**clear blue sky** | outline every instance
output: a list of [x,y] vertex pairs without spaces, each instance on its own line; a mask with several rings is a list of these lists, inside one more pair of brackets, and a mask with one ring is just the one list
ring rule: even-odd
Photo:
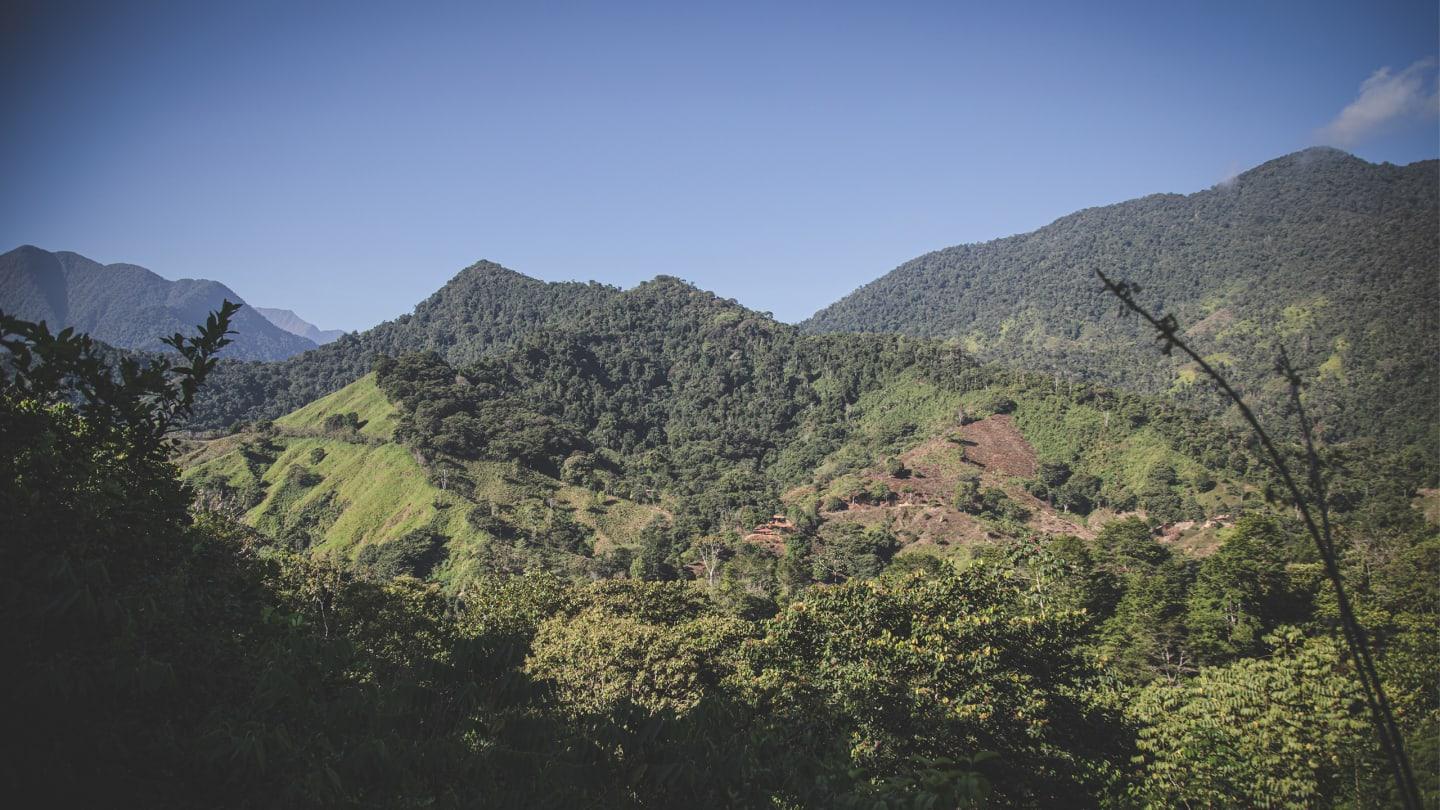
[[0,98],[7,113],[0,129],[0,250],[27,243],[147,266],[165,276],[221,279],[254,304],[292,308],[324,328],[363,328],[407,311],[465,265],[484,257],[544,280],[591,279],[627,286],[665,272],[794,321],[923,251],[1031,230],[1073,210],[1156,192],[1200,190],[1248,166],[1315,143],[1334,142],[1370,160],[1404,163],[1436,156],[1440,141],[1434,110],[1437,3],[1421,2],[873,3],[336,3],[74,3],[10,1],[0,13]]

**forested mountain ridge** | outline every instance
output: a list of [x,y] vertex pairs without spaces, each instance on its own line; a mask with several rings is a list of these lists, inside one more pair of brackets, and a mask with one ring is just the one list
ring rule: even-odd
[[[648,577],[677,576],[689,565],[719,571],[715,543],[748,560],[742,577],[766,594],[777,594],[776,557],[738,545],[738,539],[782,510],[803,527],[797,536],[824,553],[791,554],[792,580],[844,579],[882,564],[898,551],[962,557],[990,539],[1044,532],[1089,535],[1106,521],[1137,512],[1159,522],[1201,521],[1255,498],[1254,465],[1241,441],[1185,411],[1156,401],[976,364],[953,345],[889,335],[808,335],[674,278],[661,276],[547,325],[533,327],[511,348],[459,365],[433,351],[376,356],[375,373],[293,413],[211,442],[185,460],[190,483],[232,505],[250,523],[294,545],[344,560],[426,538],[445,562],[434,574],[456,589],[478,573],[499,574],[540,567],[559,573],[644,571]],[[986,426],[1008,429],[1007,439],[1032,459],[1024,468],[993,464]],[[358,503],[373,477],[424,479],[429,485],[384,487],[388,493],[415,490],[409,500],[373,494],[376,504]],[[647,527],[627,519],[618,535],[596,521],[609,514],[639,515],[629,502],[653,507]]]
[[1317,148],[1277,158],[1203,192],[1188,195],[1162,194],[1078,212],[1030,233],[937,251],[914,259],[820,311],[800,326],[806,332],[890,332],[953,339],[979,357],[1055,374],[1173,396],[1211,410],[1220,404],[1186,362],[1161,358],[1135,319],[1116,319],[1116,304],[1095,279],[1095,271],[1142,285],[1141,303],[1175,315],[1204,353],[1273,412],[1284,395],[1271,370],[1282,345],[1310,383],[1307,398],[1327,438],[1337,441],[1371,436],[1394,446],[1422,442],[1430,458],[1436,455],[1437,342],[1440,338],[1440,163],[1432,160],[1401,166],[1372,164],[1338,150]]
[[[1131,806],[1137,797],[1163,807],[1197,795],[1323,797],[1375,784],[1358,699],[1322,628],[1330,609],[1312,549],[1264,495],[1269,481],[1240,436],[1165,400],[976,363],[952,345],[891,335],[809,335],[664,276],[520,337],[512,348],[457,366],[432,351],[377,357],[372,375],[278,420],[197,444],[184,475],[206,509],[239,516],[265,538],[267,554],[350,581],[403,590],[429,584],[437,609],[485,612],[479,623],[520,645],[505,658],[589,733],[608,734],[638,717],[746,757],[811,756],[836,740],[865,739],[837,755],[859,775],[919,767],[944,792],[956,777],[930,773],[923,757],[998,750],[997,763],[976,769],[996,781],[997,806]],[[1334,520],[1385,573],[1371,622],[1386,640],[1416,740],[1434,725],[1434,703],[1412,678],[1433,655],[1422,599],[1389,583],[1421,583],[1435,533],[1406,502],[1414,487],[1367,460],[1333,469]],[[817,739],[723,737],[777,708],[790,719],[823,717]],[[1168,775],[1198,756],[1225,762],[1225,770],[1172,783]],[[676,785],[640,781],[649,806],[671,806]],[[767,772],[759,792],[813,795]],[[1297,731],[1273,708],[1280,702],[1314,721]],[[803,806],[839,806],[828,780]],[[676,771],[713,790],[686,752]],[[1053,661],[1083,667],[1052,689]],[[820,688],[819,703],[790,704],[783,695]],[[897,806],[929,788],[896,787]],[[624,759],[653,755],[627,740]],[[716,793],[691,804],[725,806]],[[1290,754],[1266,757],[1277,738]]]
[[[70,251],[51,252],[27,245],[0,255],[0,310],[23,319],[46,322],[56,331],[69,326],[116,347],[153,352],[166,350],[159,338],[191,327],[226,300],[243,303],[242,298],[220,282],[192,279],[169,281],[144,268],[128,264],[102,265]],[[286,332],[247,307],[236,314],[233,327],[237,334],[233,342],[223,350],[225,357],[243,360],[278,360],[316,347],[312,340]]]
[[240,420],[273,419],[339,389],[368,373],[377,355],[395,356],[414,351],[435,351],[454,363],[467,363],[513,347],[527,334],[553,319],[561,320],[594,307],[620,290],[595,283],[549,283],[524,276],[492,262],[481,261],[467,267],[409,313],[365,331],[347,334],[326,345],[279,363],[222,362],[215,378],[224,382],[203,393],[190,424],[198,430],[226,427]]

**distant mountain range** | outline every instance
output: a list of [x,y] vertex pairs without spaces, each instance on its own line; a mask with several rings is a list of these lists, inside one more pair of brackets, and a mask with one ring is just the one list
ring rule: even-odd
[[1272,368],[1282,345],[1305,375],[1308,399],[1326,435],[1335,441],[1373,435],[1404,445],[1421,439],[1437,447],[1437,348],[1440,344],[1440,162],[1430,160],[1403,166],[1370,163],[1338,150],[1316,147],[1275,159],[1205,191],[1188,195],[1162,194],[1077,212],[1031,233],[940,250],[915,258],[822,310],[800,326],[806,332],[890,332],[953,340],[976,356],[1019,367],[1171,396],[1208,408],[1218,400],[1181,357],[1163,358],[1137,318],[1117,319],[1117,302],[1102,289],[1095,271],[1140,284],[1142,303],[1175,315],[1204,354],[1273,412],[1284,407],[1284,391]]
[[322,330],[301,318],[293,310],[262,307],[255,307],[255,311],[259,313],[273,324],[290,333],[307,339],[319,346],[333,341],[346,334],[345,330]]
[[[160,337],[179,331],[187,333],[225,300],[244,303],[240,296],[220,282],[200,279],[167,280],[143,267],[130,264],[103,265],[71,251],[50,252],[27,244],[0,256],[0,310],[29,321],[46,321],[55,332],[68,326],[113,346],[144,351],[166,351]],[[315,348],[320,341],[277,325],[249,306],[242,308],[233,321],[234,342],[222,352],[226,358],[246,360],[280,360]]]
[[[1335,149],[1309,149],[1268,162],[1211,189],[1190,195],[1163,194],[1078,212],[1031,233],[938,251],[914,259],[792,328],[739,308],[732,317],[789,333],[888,332],[943,341],[985,361],[1172,398],[1207,413],[1221,412],[1225,405],[1190,365],[1161,355],[1136,319],[1118,319],[1116,302],[1101,289],[1095,270],[1142,285],[1141,302],[1176,316],[1211,363],[1225,370],[1271,421],[1284,421],[1285,388],[1272,369],[1282,346],[1303,371],[1307,403],[1328,441],[1370,438],[1393,448],[1413,446],[1433,460],[1440,436],[1434,417],[1440,386],[1440,164],[1433,160],[1403,166],[1372,164]],[[526,348],[559,330],[570,333],[600,312],[614,312],[609,332],[656,329],[648,296],[597,283],[545,283],[484,260],[464,270],[409,314],[275,364],[226,364],[195,416],[195,427],[211,428],[279,416],[339,389],[369,372],[376,357],[431,350],[457,368]],[[100,266],[81,257],[23,248],[0,258],[0,304],[22,315],[75,325],[117,345],[154,346],[153,337],[195,322],[230,291],[213,282],[168,282],[131,265]],[[329,336],[287,311],[245,309],[236,359],[269,359],[294,354]],[[706,295],[674,279],[662,279],[664,290],[678,284],[691,295]]]
[[[1032,233],[946,249],[917,258],[822,311],[798,327],[801,332],[892,332],[949,341],[973,356],[1021,368],[1170,397],[1205,412],[1220,413],[1226,406],[1190,365],[1161,355],[1135,319],[1117,319],[1117,303],[1101,289],[1095,270],[1142,284],[1142,302],[1176,315],[1213,364],[1225,369],[1272,422],[1284,422],[1285,390],[1272,368],[1282,345],[1304,372],[1307,402],[1328,440],[1376,439],[1390,447],[1440,448],[1440,431],[1433,422],[1440,382],[1435,348],[1440,342],[1440,181],[1435,160],[1402,166],[1372,164],[1335,149],[1310,149],[1268,162],[1210,190],[1189,195],[1165,194],[1078,212]],[[407,316],[346,337],[275,367],[231,368],[236,379],[199,409],[196,426],[220,427],[241,419],[273,418],[338,389],[368,372],[375,356],[430,350],[459,367],[525,346],[534,336],[584,319],[625,292],[602,284],[544,283],[487,261],[464,270]],[[626,304],[634,329],[649,329],[644,312]]]

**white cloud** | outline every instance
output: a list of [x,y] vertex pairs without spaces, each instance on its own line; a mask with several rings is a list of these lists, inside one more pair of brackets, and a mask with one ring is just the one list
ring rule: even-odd
[[1392,73],[1388,66],[1375,71],[1360,87],[1359,96],[1342,110],[1335,119],[1316,133],[1322,142],[1339,146],[1352,146],[1401,122],[1434,116],[1440,111],[1440,93],[1433,80],[1436,63],[1431,59],[1418,61],[1399,73]]

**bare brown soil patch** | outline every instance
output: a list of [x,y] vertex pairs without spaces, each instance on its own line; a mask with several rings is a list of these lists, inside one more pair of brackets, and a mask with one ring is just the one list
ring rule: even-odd
[[1158,540],[1183,555],[1194,558],[1202,558],[1214,553],[1220,546],[1219,532],[1233,523],[1233,517],[1229,515],[1217,515],[1202,521],[1183,521],[1162,526],[1158,531]]
[[1190,326],[1185,333],[1187,337],[1204,337],[1219,331],[1233,322],[1234,318],[1233,312],[1226,308],[1220,308],[1209,315]]
[[1433,525],[1440,525],[1440,489],[1428,488],[1418,489],[1414,506],[1421,511],[1425,520]]
[[1010,415],[995,415],[960,428],[960,436],[964,442],[966,459],[988,471],[1015,477],[1029,477],[1034,475],[1037,468],[1036,453],[1016,427]]
[[822,514],[824,521],[854,522],[866,525],[889,524],[905,545],[965,546],[999,538],[982,518],[957,510],[953,505],[955,489],[961,477],[978,476],[985,487],[997,487],[1032,513],[1027,525],[1040,532],[1050,534],[1072,534],[1089,540],[1094,534],[1079,517],[1056,510],[1027,492],[1017,479],[1033,476],[1037,466],[1036,454],[1007,414],[991,417],[951,431],[947,435],[933,437],[899,457],[911,474],[898,478],[873,469],[864,477],[869,481],[883,481],[895,495],[893,503],[885,505],[855,504],[846,509]]

